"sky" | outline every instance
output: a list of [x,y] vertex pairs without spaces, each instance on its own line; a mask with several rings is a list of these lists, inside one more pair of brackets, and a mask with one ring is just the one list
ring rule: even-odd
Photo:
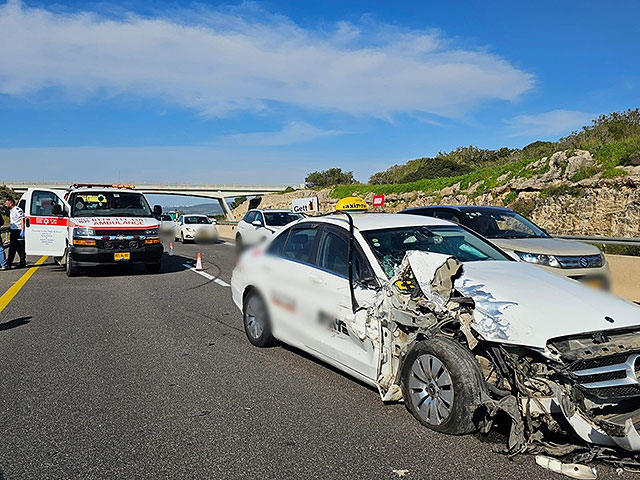
[[492,1],[340,1],[173,2],[0,1],[0,182],[21,181],[177,182],[300,185],[309,172],[338,166],[365,183],[371,174],[398,163],[471,144],[484,148],[521,147],[535,140],[555,140],[588,123],[597,115],[640,106],[640,40],[636,37],[640,3],[634,0]]

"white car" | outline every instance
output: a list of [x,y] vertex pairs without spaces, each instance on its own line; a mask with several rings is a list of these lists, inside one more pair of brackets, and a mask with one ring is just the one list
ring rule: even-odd
[[170,235],[174,234],[177,226],[177,222],[168,214],[163,214],[156,218],[160,221],[159,231],[161,235]]
[[244,247],[255,245],[269,238],[281,229],[288,224],[305,217],[304,215],[284,209],[280,210],[276,209],[253,209],[248,211],[239,223],[238,221],[236,237],[236,246],[240,252]]
[[271,345],[277,340],[299,348],[378,389],[384,402],[404,399],[407,409],[427,428],[451,434],[465,434],[481,428],[487,432],[499,411],[511,418],[510,452],[552,450],[558,439],[579,438],[600,459],[608,446],[625,458],[638,460],[640,449],[640,306],[515,259],[460,225],[435,218],[398,214],[336,214],[297,221],[263,244],[242,254],[233,272],[231,285],[234,304],[242,311],[245,331],[250,343],[259,347]]
[[181,216],[177,219],[174,236],[175,240],[185,242],[191,241],[194,242],[214,242],[218,241],[218,230],[215,222],[205,215],[197,214],[188,214]]

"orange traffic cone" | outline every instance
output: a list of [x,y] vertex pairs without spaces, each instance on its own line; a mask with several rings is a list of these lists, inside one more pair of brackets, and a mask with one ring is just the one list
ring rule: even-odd
[[174,252],[173,247],[173,243],[170,243],[169,248],[169,256],[173,256]]
[[199,252],[197,255],[196,270],[203,270],[202,263],[201,255]]

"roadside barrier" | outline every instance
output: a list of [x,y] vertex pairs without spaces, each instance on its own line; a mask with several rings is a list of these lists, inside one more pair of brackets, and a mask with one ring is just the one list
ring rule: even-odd
[[600,244],[605,245],[619,245],[636,246],[640,246],[640,238],[607,237],[598,237],[575,235],[551,235],[555,238],[579,241],[590,243]]

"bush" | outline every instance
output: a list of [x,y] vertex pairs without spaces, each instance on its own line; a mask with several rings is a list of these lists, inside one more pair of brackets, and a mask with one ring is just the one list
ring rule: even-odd
[[230,209],[233,210],[239,206],[247,200],[247,197],[245,196],[241,196],[239,197],[235,197],[233,201],[230,205]]
[[640,111],[637,107],[636,109],[629,109],[624,112],[615,112],[608,115],[601,115],[592,121],[592,125],[583,127],[581,131],[573,133],[566,137],[559,140],[559,144],[564,148],[574,148],[589,149],[595,145],[604,144],[620,141],[634,137],[640,137]]
[[355,180],[353,176],[353,172],[344,172],[339,168],[331,168],[323,171],[316,171],[308,174],[305,180],[307,186],[311,188],[316,187],[325,187],[337,185],[355,184]]
[[508,205],[515,201],[518,197],[518,192],[516,191],[510,191],[503,199],[503,205],[507,206]]

